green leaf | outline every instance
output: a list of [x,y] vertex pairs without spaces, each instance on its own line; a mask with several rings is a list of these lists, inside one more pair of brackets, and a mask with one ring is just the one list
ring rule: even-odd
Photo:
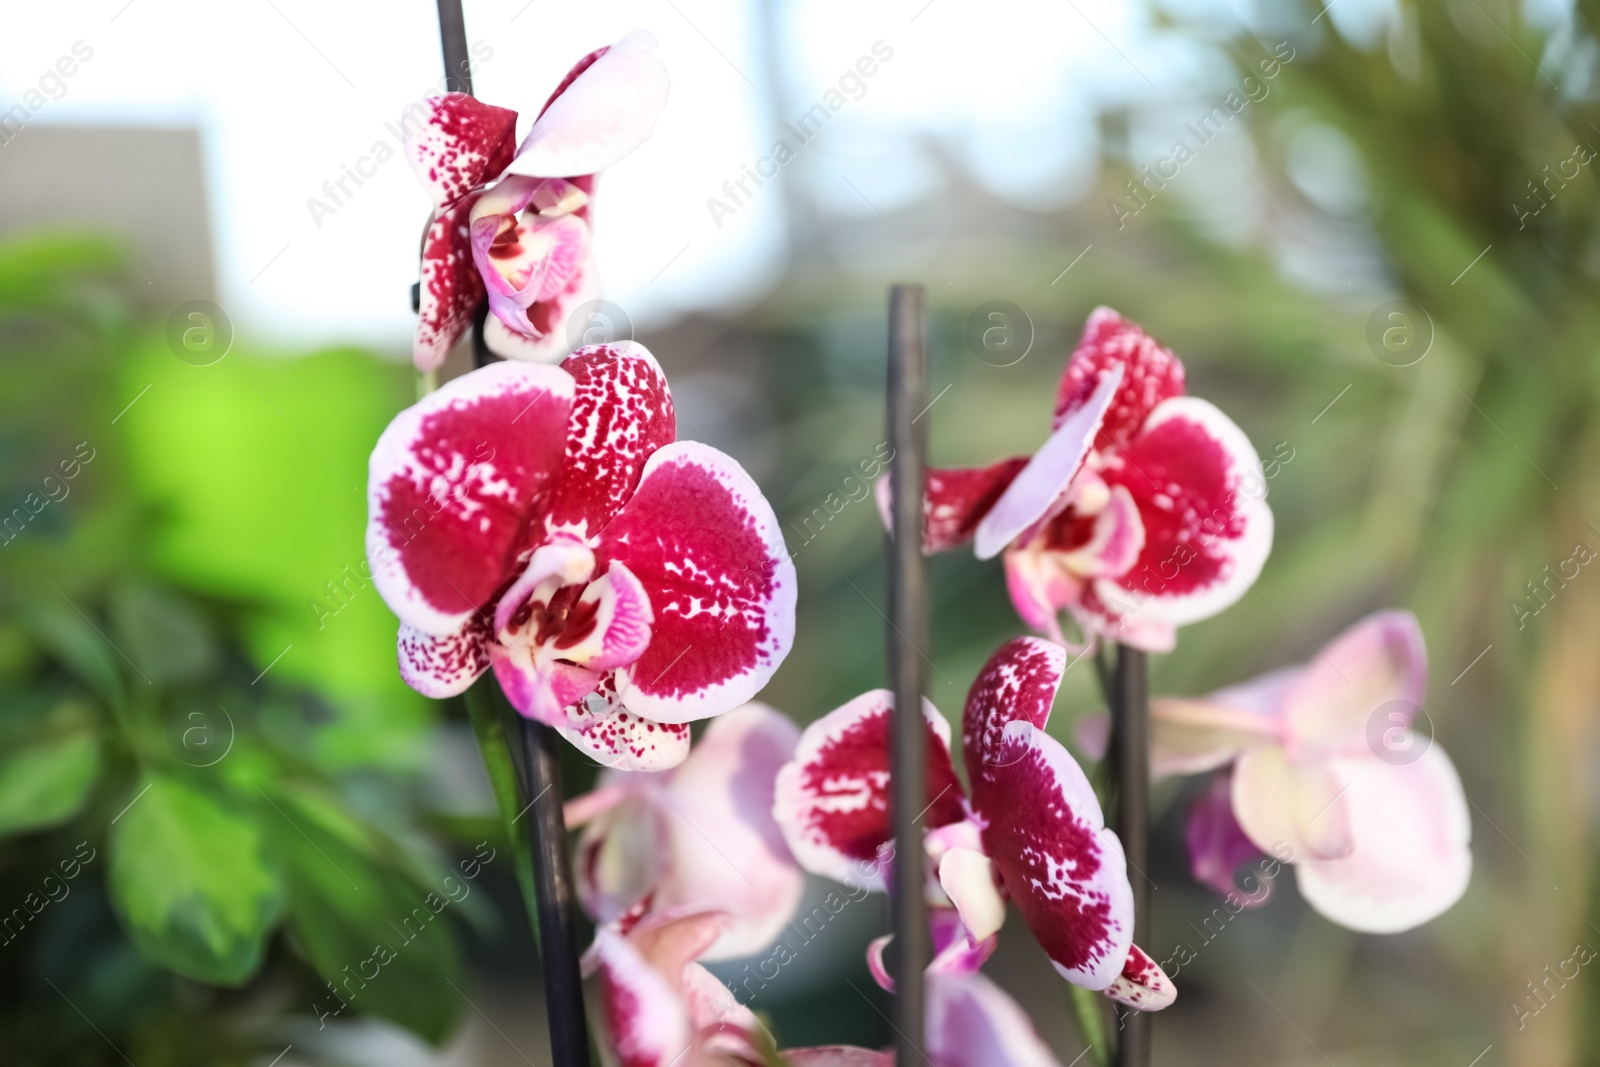
[[117,588],[110,599],[110,613],[119,645],[155,685],[165,685],[197,681],[207,676],[215,664],[215,647],[205,623],[185,601],[171,594],[143,585],[128,584]]
[[453,875],[441,879],[439,886],[426,889],[404,873],[398,856],[393,863],[382,856],[390,847],[369,830],[365,843],[351,839],[356,820],[316,795],[300,791],[273,796],[276,822],[269,820],[275,845],[283,858],[288,889],[287,918],[297,946],[320,975],[335,987],[321,994],[314,1008],[331,1016],[361,1012],[385,1017],[438,1044],[451,1033],[465,1003],[451,983],[460,986],[460,965],[449,917],[475,891],[472,880]]
[[0,836],[57,826],[75,816],[88,798],[101,770],[100,749],[90,711],[78,703],[62,702],[30,724],[21,737],[8,736],[0,757]]
[[115,662],[118,653],[92,621],[80,613],[75,604],[48,605],[26,614],[25,620],[35,639],[91,689],[117,707],[121,707],[124,696],[122,679]]
[[153,774],[111,826],[109,887],[116,910],[135,945],[147,955],[183,976],[220,985],[242,985],[259,967],[267,934],[279,916],[282,900],[281,880],[267,858],[261,827],[208,792],[173,777]]

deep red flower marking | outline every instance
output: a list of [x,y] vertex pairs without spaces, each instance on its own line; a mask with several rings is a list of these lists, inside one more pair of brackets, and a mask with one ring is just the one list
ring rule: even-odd
[[[563,445],[570,396],[502,371],[452,390],[461,400],[417,417],[415,408],[395,419],[373,455],[371,492],[376,531],[380,529],[415,596],[440,617],[463,616],[481,608],[499,588],[513,564],[520,533],[548,497]],[[476,391],[472,387],[486,380],[490,387]]]
[[1124,375],[1094,443],[1096,451],[1122,446],[1133,439],[1156,406],[1165,399],[1185,394],[1183,366],[1170,350],[1158,344],[1139,327],[1105,306],[1092,313],[1086,324],[1084,334],[1064,372],[1058,391],[1054,425],[1059,427],[1069,413],[1087,403],[1099,382],[1102,372],[1114,364],[1124,366]]
[[1138,596],[1170,596],[1186,594],[1224,580],[1232,563],[1230,543],[1244,534],[1240,492],[1229,455],[1218,440],[1202,425],[1184,418],[1168,418],[1147,430],[1110,461],[1101,476],[1110,484],[1122,484],[1135,499],[1144,527],[1145,544],[1136,564],[1118,582]]
[[1005,887],[1052,961],[1071,971],[1089,972],[1111,957],[1128,934],[1114,922],[1112,896],[1096,885],[1103,863],[1107,837],[1083,819],[1062,799],[1069,788],[1044,752],[1022,741],[1006,740],[990,754],[1003,771],[973,776],[974,806],[990,820],[982,839]]
[[645,655],[627,671],[633,690],[651,697],[669,699],[714,689],[728,679],[773,666],[789,640],[769,625],[774,600],[793,600],[794,591],[779,574],[779,563],[773,553],[775,529],[763,529],[750,505],[748,478],[731,478],[730,460],[703,446],[683,442],[660,449],[652,456],[634,494],[600,534],[596,561],[620,560],[642,581],[655,613],[654,636]]
[[655,361],[622,354],[616,346],[602,345],[582,350],[562,364],[576,382],[563,465],[566,474],[551,503],[549,527],[593,534],[612,519],[633,494],[649,456],[676,439],[675,411],[664,375]]

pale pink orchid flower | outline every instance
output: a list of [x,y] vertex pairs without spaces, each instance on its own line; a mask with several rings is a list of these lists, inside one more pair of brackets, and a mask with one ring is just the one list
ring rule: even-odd
[[683,763],[668,771],[656,773],[606,771],[594,791],[569,801],[565,808],[568,828],[583,826],[575,862],[580,902],[598,925],[614,922],[644,902],[643,912],[702,906],[718,907],[728,917],[720,938],[700,955],[707,960],[723,960],[757,953],[778,938],[798,907],[804,887],[804,874],[795,862],[772,815],[776,772],[793,754],[800,731],[788,717],[757,701],[714,719]]
[[[990,953],[1010,899],[1063,978],[1141,1010],[1159,1010],[1175,999],[1175,986],[1143,950],[1132,944],[1133,902],[1122,845],[1106,826],[1096,795],[1075,759],[1044,729],[1066,666],[1065,649],[1051,642],[1025,636],[1008,641],[989,660],[968,692],[962,734],[972,796],[963,791],[949,754],[949,728],[937,710],[926,701],[928,808],[919,817],[929,831],[923,844],[931,864],[929,892],[934,901],[935,973],[963,974],[976,970]],[[871,889],[887,888],[883,850],[892,843],[889,810],[891,693],[881,690],[860,696],[804,730],[794,757],[778,775],[774,813],[796,859],[805,869],[843,882],[852,877]],[[879,943],[868,958],[883,981]],[[944,910],[953,909],[960,922],[952,923]]]
[[[973,539],[978,559],[1003,554],[1008,590],[1019,615],[1030,627],[1066,645],[1058,615],[1067,609],[1091,641],[1097,636],[1154,652],[1174,647],[1177,627],[1213,616],[1236,601],[1257,577],[1271,547],[1273,524],[1261,462],[1245,433],[1213,404],[1185,394],[1183,365],[1172,353],[1108,307],[1093,311],[1058,387],[1052,434],[1032,457],[1012,458],[981,468],[931,469],[925,474],[924,551],[945,552]],[[889,525],[887,478],[878,483],[880,511]]]
[[430,114],[406,139],[404,152],[435,203],[434,215],[423,241],[418,328],[413,357],[419,370],[432,370],[442,363],[487,294],[491,312],[483,334],[490,350],[505,358],[555,363],[568,353],[567,319],[576,308],[598,297],[598,280],[591,252],[591,212],[597,173],[626,157],[648,138],[667,97],[668,81],[664,66],[651,53],[657,43],[649,33],[636,30],[614,45],[588,54],[564,77],[517,148],[515,138],[517,113],[456,92],[429,100]]
[[787,654],[795,633],[796,578],[775,515],[756,485],[734,459],[701,443],[675,440],[675,414],[666,379],[653,356],[634,341],[583,348],[558,365],[498,362],[456,378],[395,417],[374,448],[369,469],[367,547],[376,589],[400,619],[398,653],[401,675],[416,690],[434,698],[456,695],[491,667],[508,699],[522,715],[552,725],[592,758],[618,769],[661,770],[683,762],[690,745],[689,722],[729,712],[757,694]]
[[[713,908],[678,908],[639,916],[630,913],[599,929],[583,964],[587,973],[597,975],[605,1039],[619,1067],[765,1067],[776,1062],[795,1067],[894,1067],[894,1053],[851,1046],[829,1046],[779,1051],[758,1018],[696,960],[722,938],[729,917]],[[921,1049],[928,1067],[1061,1067],[1019,1006],[983,975],[930,975],[927,992],[927,1031]]]
[[[1464,894],[1471,875],[1470,816],[1458,774],[1441,746],[1412,731],[1412,721],[1426,699],[1426,645],[1418,622],[1409,611],[1384,611],[1367,617],[1348,629],[1302,667],[1283,668],[1200,699],[1159,698],[1152,702],[1152,773],[1155,777],[1223,770],[1190,811],[1192,862],[1211,884],[1229,884],[1249,845],[1293,864],[1300,894],[1314,909],[1337,924],[1368,933],[1398,933],[1441,916]],[[1088,748],[1102,748],[1106,727],[1102,716],[1079,733]]]

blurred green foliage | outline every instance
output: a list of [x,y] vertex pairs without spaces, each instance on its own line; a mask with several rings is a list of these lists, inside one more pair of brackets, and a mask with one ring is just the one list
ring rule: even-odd
[[479,827],[441,822],[422,803],[420,777],[437,722],[431,705],[400,684],[393,668],[394,622],[362,574],[365,457],[382,426],[410,394],[410,374],[355,351],[330,351],[291,361],[235,351],[208,367],[184,362],[140,329],[119,295],[116,255],[103,241],[48,234],[0,244],[0,656],[0,1038],[0,1061],[9,1064],[230,1064],[281,1051],[297,1027],[372,1012],[438,1042],[461,1015],[459,921],[492,922],[479,900],[466,901],[449,831]]

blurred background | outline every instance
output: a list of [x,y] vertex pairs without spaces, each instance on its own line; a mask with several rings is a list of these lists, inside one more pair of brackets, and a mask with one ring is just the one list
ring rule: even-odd
[[[575,58],[637,26],[656,33],[674,88],[653,140],[602,179],[596,232],[610,327],[647,343],[671,375],[682,433],[732,453],[760,482],[784,524],[802,587],[797,647],[762,698],[806,723],[884,679],[882,538],[861,466],[881,454],[887,284],[925,284],[933,331],[932,461],[963,466],[1031,452],[1046,434],[1056,378],[1090,308],[1106,302],[1142,323],[1186,361],[1191,390],[1228,410],[1265,458],[1278,540],[1256,590],[1154,662],[1155,693],[1198,693],[1295,661],[1372,608],[1406,606],[1421,617],[1432,660],[1427,726],[1459,767],[1473,810],[1475,872],[1467,897],[1436,922],[1400,937],[1358,937],[1311,913],[1284,877],[1269,904],[1214,931],[1215,898],[1190,878],[1181,829],[1193,781],[1157,790],[1153,956],[1191,946],[1178,1003],[1155,1022],[1158,1064],[1561,1065],[1600,1062],[1593,976],[1551,983],[1547,971],[1593,945],[1600,577],[1547,578],[1600,548],[1600,182],[1600,7],[1586,1],[974,0],[626,0],[591,9],[534,0],[466,0],[479,96],[533,112]],[[383,425],[414,397],[408,295],[428,207],[388,125],[442,77],[434,5],[99,0],[8,10],[0,48],[0,1056],[5,1064],[547,1064],[536,961],[501,825],[461,708],[411,693],[393,669],[394,620],[362,575],[365,458]],[[850,909],[754,1002],[785,1045],[888,1039],[861,951],[888,922],[879,896]],[[953,718],[980,663],[1020,627],[993,564],[960,552],[934,561],[931,698]],[[1061,981],[1020,933],[989,964],[1067,1064],[1083,1050]],[[429,891],[450,901],[349,1004],[329,990]],[[1100,702],[1088,667],[1070,672],[1050,728],[1064,740]],[[827,119],[761,184],[744,176],[819,103]],[[596,772],[568,749],[570,795]]]

